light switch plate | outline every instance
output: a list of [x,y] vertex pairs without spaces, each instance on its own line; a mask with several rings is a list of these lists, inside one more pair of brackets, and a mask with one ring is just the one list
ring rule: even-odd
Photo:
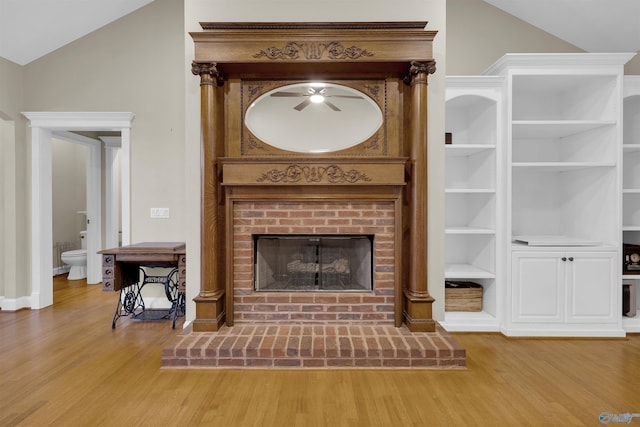
[[170,212],[169,208],[151,208],[150,211],[150,217],[153,218],[169,218],[170,216]]

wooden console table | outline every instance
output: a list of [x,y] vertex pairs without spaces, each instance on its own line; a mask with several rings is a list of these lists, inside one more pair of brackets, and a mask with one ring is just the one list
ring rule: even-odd
[[[179,312],[184,315],[186,281],[186,244],[181,242],[145,242],[131,245],[99,251],[102,256],[103,291],[121,291],[111,327],[114,328],[118,317],[129,315],[135,318],[144,318],[145,306],[140,293],[143,286],[148,283],[163,283],[165,287],[165,293],[172,306],[165,315],[173,315],[173,329]],[[172,268],[171,272],[166,276],[148,276],[141,267]]]

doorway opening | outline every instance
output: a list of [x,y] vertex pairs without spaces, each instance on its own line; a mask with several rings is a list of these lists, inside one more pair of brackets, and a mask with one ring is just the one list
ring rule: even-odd
[[[98,131],[119,132],[121,140],[120,159],[122,185],[121,190],[121,211],[122,245],[129,244],[130,234],[130,169],[129,165],[130,131],[134,114],[127,112],[24,112],[23,115],[30,120],[31,134],[31,278],[31,308],[38,309],[53,304],[53,281],[52,277],[53,265],[52,220],[52,136],[67,135],[75,132]],[[102,222],[100,202],[87,201],[87,235],[94,237],[87,240],[87,283],[92,284],[101,282],[101,258],[97,253],[102,247]],[[101,143],[89,144],[89,155],[92,172],[88,178],[94,194],[99,198],[101,193]]]

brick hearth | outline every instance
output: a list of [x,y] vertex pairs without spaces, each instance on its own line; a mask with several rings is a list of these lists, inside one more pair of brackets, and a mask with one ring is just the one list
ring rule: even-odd
[[439,326],[434,333],[412,333],[404,326],[399,328],[385,325],[259,325],[224,326],[217,332],[192,332],[187,329],[173,340],[163,351],[162,366],[177,368],[265,368],[270,367],[289,368],[464,368],[466,363],[466,353],[456,340]]

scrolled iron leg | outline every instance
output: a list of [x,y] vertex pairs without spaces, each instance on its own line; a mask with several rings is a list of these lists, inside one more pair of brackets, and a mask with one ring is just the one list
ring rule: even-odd
[[178,292],[177,298],[172,307],[173,313],[172,329],[175,329],[175,326],[178,315],[179,310],[181,312],[180,316],[184,316],[185,314],[185,293],[183,292]]
[[121,289],[119,295],[116,306],[116,308],[112,322],[112,329],[115,329],[117,320],[121,317],[121,307],[122,293],[123,289]]

